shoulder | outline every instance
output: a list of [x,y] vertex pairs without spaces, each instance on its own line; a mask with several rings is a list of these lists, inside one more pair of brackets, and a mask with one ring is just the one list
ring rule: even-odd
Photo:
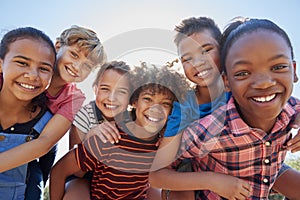
[[188,126],[187,131],[198,133],[196,134],[202,133],[206,134],[209,133],[213,135],[215,131],[219,133],[222,129],[226,128],[226,121],[227,105],[223,105],[215,110],[210,114],[205,116],[202,118],[196,120]]
[[95,102],[94,101],[90,101],[89,103],[81,107],[81,108],[77,114],[76,113],[76,117],[78,115],[95,116],[95,112],[94,107]]

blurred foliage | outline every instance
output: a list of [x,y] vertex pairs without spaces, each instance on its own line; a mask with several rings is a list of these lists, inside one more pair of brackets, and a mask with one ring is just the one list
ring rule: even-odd
[[50,200],[49,191],[49,186],[47,185],[44,190],[44,195],[43,200]]

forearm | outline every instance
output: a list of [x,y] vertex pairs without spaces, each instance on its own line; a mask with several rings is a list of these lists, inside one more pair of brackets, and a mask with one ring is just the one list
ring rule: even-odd
[[181,138],[181,134],[178,134],[178,135],[170,137],[166,137],[162,138],[161,142],[157,151],[150,170],[153,171],[155,171],[166,167],[172,164],[176,158],[177,153],[179,145],[180,145]]
[[210,190],[213,186],[213,180],[212,175],[215,173],[211,172],[178,172],[171,169],[164,168],[150,173],[149,177],[149,181],[152,187],[178,191],[195,190]]
[[0,172],[6,171],[29,162],[46,154],[59,140],[68,130],[71,124],[67,119],[60,115],[54,115],[47,124],[38,138],[31,141],[23,144],[4,152],[0,153]]
[[50,150],[53,145],[51,146],[47,140],[48,139],[42,138],[41,139],[35,140],[28,142],[16,147],[4,152],[0,153],[0,172],[3,172],[29,162],[45,154]]

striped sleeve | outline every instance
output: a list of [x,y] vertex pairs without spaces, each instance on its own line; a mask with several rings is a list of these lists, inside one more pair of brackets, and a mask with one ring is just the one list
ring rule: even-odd
[[77,164],[81,170],[86,171],[92,171],[96,168],[97,164],[97,159],[90,154],[84,146],[83,144],[79,144],[77,148],[75,149],[75,153]]
[[78,129],[84,133],[88,133],[91,128],[97,123],[95,117],[91,103],[88,104],[81,108],[75,116],[73,123],[73,125],[77,127]]

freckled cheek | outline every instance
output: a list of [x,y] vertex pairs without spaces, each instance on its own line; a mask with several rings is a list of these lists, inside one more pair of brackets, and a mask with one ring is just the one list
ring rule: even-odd
[[49,85],[51,82],[52,78],[52,74],[50,75],[45,75],[41,77],[42,81],[47,85]]

